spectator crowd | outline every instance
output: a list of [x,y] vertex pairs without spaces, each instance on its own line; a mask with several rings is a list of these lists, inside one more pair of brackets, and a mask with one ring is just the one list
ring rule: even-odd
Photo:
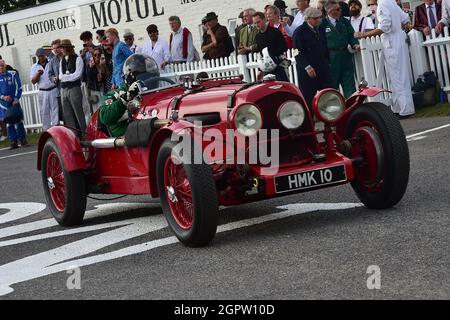
[[[359,39],[382,34],[383,49],[388,67],[388,75],[393,93],[393,110],[401,117],[407,117],[415,113],[405,65],[407,60],[402,58],[406,32],[413,27],[428,36],[433,28],[439,34],[450,22],[450,0],[436,1],[426,0],[415,9],[414,24],[411,23],[410,13],[402,9],[399,0],[366,0],[370,15],[362,15],[363,4],[358,0],[318,0],[315,8],[310,6],[310,0],[296,0],[296,16],[289,15],[285,1],[277,0],[258,11],[250,7],[239,14],[242,23],[236,28],[234,42],[226,27],[220,24],[218,15],[211,11],[201,21],[204,33],[199,51],[195,48],[191,31],[183,26],[180,18],[174,15],[168,19],[171,32],[168,38],[161,36],[157,25],[151,23],[146,29],[148,39],[143,46],[136,45],[134,33],[127,32],[120,36],[119,31],[113,28],[106,30],[97,30],[95,35],[89,31],[82,32],[79,39],[83,45],[81,52],[75,52],[73,42],[68,39],[56,39],[49,45],[36,50],[37,62],[32,66],[29,77],[32,83],[38,86],[40,112],[44,131],[63,122],[81,137],[91,116],[102,104],[107,93],[123,85],[123,66],[128,57],[136,53],[146,54],[155,60],[162,74],[171,72],[171,65],[180,63],[227,57],[233,54],[246,55],[257,52],[263,54],[260,77],[271,73],[280,81],[288,81],[286,69],[291,65],[285,54],[288,49],[294,49],[297,53],[296,57],[299,86],[310,107],[317,90],[330,87],[341,90],[347,99],[356,91],[353,53],[360,50]],[[21,93],[21,81],[18,73],[0,57],[0,141],[5,141],[7,132],[12,149],[27,145],[20,103]]]

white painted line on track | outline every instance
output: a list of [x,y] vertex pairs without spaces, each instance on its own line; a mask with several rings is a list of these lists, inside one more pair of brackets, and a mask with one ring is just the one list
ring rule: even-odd
[[[113,251],[87,257],[83,257],[94,253],[100,250],[168,227],[163,215],[144,217],[101,225],[84,227],[83,232],[102,228],[119,227],[119,228],[90,236],[70,243],[61,242],[62,246],[44,252],[40,252],[0,266],[0,296],[7,295],[14,291],[12,285],[57,273],[66,271],[74,266],[83,267],[134,255],[180,242],[173,236],[166,237],[130,246]],[[300,204],[296,203],[277,207],[280,212],[233,222],[218,226],[217,234],[231,231],[251,227],[300,215],[320,211],[340,211],[362,207],[361,203],[306,203]],[[33,236],[9,242],[2,242],[6,246],[38,240],[49,239],[50,233],[39,236]],[[76,229],[57,230],[54,237],[60,237],[64,231],[69,235]],[[121,228],[119,224],[125,224]]]
[[408,139],[414,138],[415,137],[424,135],[424,134],[440,130],[445,128],[450,127],[450,124],[447,124],[445,125],[431,129],[421,132],[414,134],[411,135],[406,137]]
[[419,136],[415,137],[407,139],[408,142],[410,142],[422,140],[427,138],[427,136]]
[[29,152],[16,154],[2,157],[0,157],[0,161],[1,160],[17,157],[25,155],[35,154],[38,152],[36,151],[32,151],[34,152]]

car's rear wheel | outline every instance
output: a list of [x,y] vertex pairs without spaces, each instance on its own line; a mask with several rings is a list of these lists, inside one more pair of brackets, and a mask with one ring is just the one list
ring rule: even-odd
[[355,161],[355,180],[351,183],[356,193],[365,206],[374,209],[384,209],[392,207],[401,201],[406,191],[409,179],[410,166],[409,149],[404,132],[397,118],[386,105],[379,103],[366,103],[356,109],[349,119],[347,130],[347,138],[352,142],[352,157]]
[[60,225],[68,227],[73,226],[80,225],[83,220],[86,208],[86,193],[84,176],[82,171],[68,172],[64,170],[64,166],[59,149],[53,140],[49,139],[46,143],[43,149],[43,154],[41,162],[42,168],[42,176],[43,186],[47,204],[52,215]]
[[218,203],[215,183],[212,174],[210,166],[206,164],[194,164],[189,162],[183,161],[181,156],[174,152],[174,143],[167,139],[162,145],[158,154],[157,167],[157,175],[158,189],[163,210],[166,218],[170,227],[180,241],[185,245],[191,247],[199,247],[207,245],[212,241],[217,231],[218,217]]

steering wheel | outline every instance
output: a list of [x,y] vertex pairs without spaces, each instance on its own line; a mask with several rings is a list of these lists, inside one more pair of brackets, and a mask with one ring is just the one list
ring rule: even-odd
[[[171,85],[175,85],[176,83],[172,80],[168,78],[162,77],[153,77],[155,78],[151,78],[142,81],[147,88],[152,86],[149,85],[156,82],[160,82],[160,81],[169,83]],[[155,88],[150,88],[153,89],[157,89]]]

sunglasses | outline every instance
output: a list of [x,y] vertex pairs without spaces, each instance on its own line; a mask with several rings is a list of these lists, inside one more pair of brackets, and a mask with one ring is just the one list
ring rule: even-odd
[[132,38],[125,38],[125,41],[131,41],[135,39]]

